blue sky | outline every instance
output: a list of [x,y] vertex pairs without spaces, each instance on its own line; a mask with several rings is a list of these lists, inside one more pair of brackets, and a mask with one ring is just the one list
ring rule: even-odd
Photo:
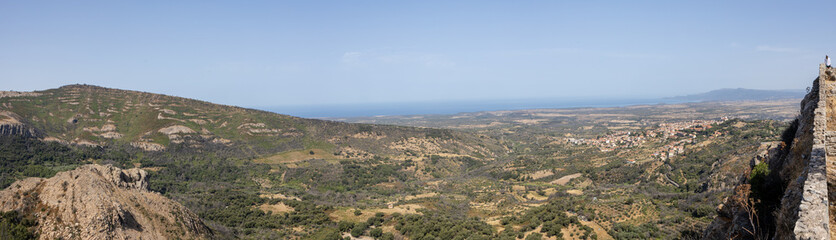
[[722,88],[803,89],[810,85],[825,54],[836,55],[836,29],[833,15],[821,10],[833,2],[817,1],[437,1],[299,1],[0,1],[0,90],[38,90],[79,83],[168,94],[233,105],[263,106],[546,98],[641,98],[680,95]]

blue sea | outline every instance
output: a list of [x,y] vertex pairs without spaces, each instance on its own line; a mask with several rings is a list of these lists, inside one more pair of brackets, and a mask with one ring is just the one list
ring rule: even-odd
[[392,103],[346,104],[317,105],[281,106],[263,106],[252,108],[283,114],[308,118],[332,118],[404,115],[451,114],[471,112],[509,110],[560,108],[603,107],[620,107],[624,106],[681,103],[687,101],[656,98],[658,99],[541,99],[519,100],[495,100],[473,101],[444,101],[422,102]]

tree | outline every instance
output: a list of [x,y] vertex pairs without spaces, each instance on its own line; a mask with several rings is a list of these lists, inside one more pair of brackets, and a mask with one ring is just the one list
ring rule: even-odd
[[383,233],[381,237],[378,239],[383,240],[394,240],[395,238],[394,239],[394,234],[390,233],[386,232],[388,233]]
[[346,232],[351,231],[355,224],[347,221],[343,221],[338,224],[338,228],[340,232]]
[[358,237],[363,235],[368,226],[366,223],[356,223],[354,227],[351,231],[351,235],[354,237]]
[[542,239],[542,235],[539,233],[534,232],[534,233],[529,234],[525,239],[526,240],[540,240]]
[[332,230],[330,230],[324,237],[324,239],[329,240],[339,240],[343,239],[340,233],[336,231]]
[[373,228],[375,229],[371,229],[369,233],[370,235],[371,236],[377,239],[378,238],[380,238],[383,234],[381,228]]

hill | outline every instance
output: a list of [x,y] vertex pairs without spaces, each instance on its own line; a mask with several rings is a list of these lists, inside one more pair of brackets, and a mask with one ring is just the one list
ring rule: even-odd
[[730,88],[726,89],[720,89],[711,91],[704,93],[681,96],[666,98],[667,99],[681,101],[757,101],[768,100],[791,99],[799,99],[803,98],[806,92],[802,90],[763,90],[739,88],[733,89]]
[[[504,151],[497,141],[478,135],[449,130],[381,125],[357,124],[301,118],[262,111],[215,104],[196,100],[142,92],[113,89],[86,85],[70,85],[54,89],[27,93],[7,92],[0,94],[0,134],[34,137],[47,141],[80,146],[109,148],[123,152],[125,156],[142,156],[129,159],[131,164],[152,165],[172,161],[172,154],[188,158],[197,155],[211,155],[223,158],[248,159],[254,162],[275,166],[315,159],[334,163],[345,160],[370,158],[407,160],[426,155],[443,155],[489,161],[495,160],[496,154]],[[442,172],[451,173],[460,163],[450,161]],[[9,183],[9,178],[0,176],[0,182]],[[429,175],[418,169],[419,174]]]
[[[411,128],[407,127],[355,124],[299,118],[262,111],[208,103],[202,101],[142,92],[112,89],[86,85],[70,85],[59,88],[28,93],[0,94],[0,129],[8,129],[0,132],[16,133],[12,126],[29,126],[27,133],[49,141],[91,146],[112,145],[127,145],[147,151],[161,151],[168,148],[183,149],[194,149],[237,156],[260,157],[292,150],[309,150],[336,153],[342,157],[349,154],[397,154],[390,146],[413,136],[438,144],[439,149],[468,155],[475,152],[487,156],[492,155],[492,146],[481,147],[470,145],[479,137],[446,130]],[[440,140],[450,140],[442,144]],[[484,144],[484,139],[477,141]]]

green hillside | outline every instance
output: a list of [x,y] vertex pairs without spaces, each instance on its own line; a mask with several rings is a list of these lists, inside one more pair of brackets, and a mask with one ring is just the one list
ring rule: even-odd
[[0,111],[8,111],[17,114],[20,122],[38,130],[45,140],[84,145],[129,145],[149,151],[161,151],[165,149],[193,148],[213,152],[231,152],[240,158],[268,157],[274,154],[297,150],[311,150],[343,158],[351,158],[355,154],[393,157],[404,154],[409,147],[392,147],[398,145],[409,145],[408,141],[427,141],[438,147],[438,152],[472,156],[481,159],[492,155],[498,148],[497,142],[475,136],[446,130],[348,123],[307,119],[244,108],[214,104],[196,100],[142,92],[112,89],[86,85],[71,85],[53,89],[35,92],[34,96],[0,97]]

